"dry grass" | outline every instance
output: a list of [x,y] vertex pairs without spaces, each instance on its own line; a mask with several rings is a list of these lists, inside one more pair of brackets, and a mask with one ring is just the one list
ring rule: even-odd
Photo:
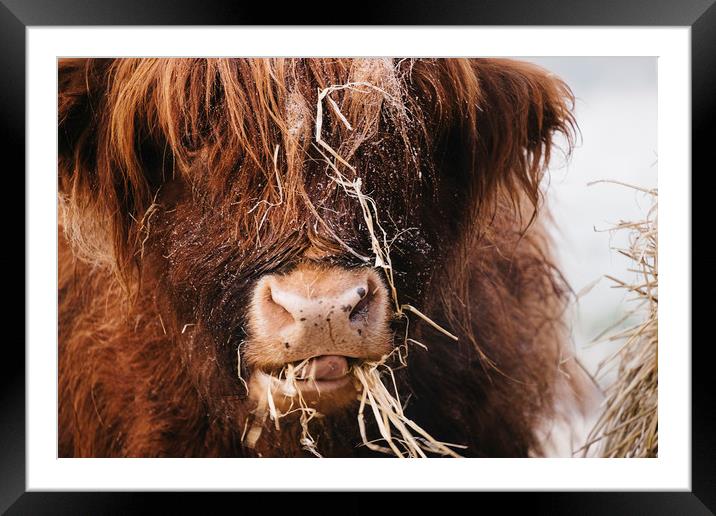
[[629,247],[616,250],[630,259],[634,265],[629,271],[635,273],[638,279],[631,283],[608,275],[618,288],[628,291],[636,305],[620,323],[629,318],[637,318],[639,322],[625,330],[615,331],[614,325],[596,339],[601,340],[605,334],[608,341],[624,341],[619,350],[600,364],[599,372],[618,367],[617,379],[607,390],[603,413],[593,429],[583,450],[585,457],[591,446],[599,446],[601,457],[656,457],[658,449],[658,400],[657,396],[658,370],[658,304],[657,211],[658,197],[657,190],[648,190],[621,183],[617,183],[643,192],[651,197],[652,205],[643,221],[631,222],[621,222],[612,231],[630,231]]
[[[315,132],[316,146],[334,175],[329,174],[329,178],[341,187],[346,195],[358,201],[371,241],[371,247],[374,254],[374,266],[383,269],[395,307],[396,317],[407,317],[405,312],[408,311],[419,317],[436,329],[454,340],[458,340],[456,336],[440,326],[427,316],[411,305],[400,303],[395,285],[392,264],[390,256],[390,243],[386,232],[381,225],[377,206],[374,200],[362,191],[362,181],[354,167],[346,161],[327,143],[322,139],[323,101],[327,98],[335,114],[348,130],[353,130],[335,102],[328,95],[333,92],[343,89],[351,89],[359,91],[361,87],[378,91],[390,102],[394,101],[388,93],[374,85],[367,83],[351,83],[344,85],[332,86],[324,89],[319,94],[317,104]],[[351,171],[356,179],[350,181],[340,170],[339,164]],[[345,244],[355,256],[361,256]],[[330,156],[323,152],[321,148],[325,150]]]
[[[305,367],[309,362],[309,358],[297,365],[287,363],[275,377],[272,373],[264,375],[265,381],[265,390],[258,402],[257,407],[254,411],[252,425],[248,432],[242,440],[248,447],[254,448],[262,433],[264,425],[269,417],[273,422],[276,430],[280,430],[280,419],[295,413],[299,413],[299,420],[302,430],[300,441],[303,448],[318,457],[322,457],[316,448],[316,441],[310,433],[309,424],[313,419],[321,416],[316,409],[309,407],[302,395],[297,382],[309,378],[304,378],[303,373]],[[284,398],[290,400],[288,408],[284,410],[278,409],[273,396],[278,393],[282,394]]]
[[[363,445],[372,450],[401,457],[415,457],[426,458],[427,454],[460,457],[453,449],[461,446],[438,441],[404,414],[393,371],[386,363],[387,357],[379,361],[362,363],[351,367],[350,373],[362,388],[358,396],[360,402],[357,415],[357,421]],[[275,375],[266,374],[265,390],[254,413],[252,425],[245,435],[246,446],[254,447],[261,435],[267,420],[272,421],[276,430],[281,430],[281,419],[297,413],[302,431],[300,441],[302,448],[317,457],[322,457],[309,427],[312,420],[323,416],[314,408],[309,407],[302,395],[298,382],[314,380],[304,373],[308,359],[297,365],[289,364]],[[366,407],[374,418],[381,436],[379,440],[368,440],[366,428]],[[274,400],[277,394],[289,400],[289,406],[282,411]],[[386,377],[390,386],[386,387]]]
[[[378,362],[368,362],[353,370],[353,374],[357,377],[361,384],[360,406],[358,412],[358,423],[363,444],[372,450],[401,457],[426,458],[426,453],[455,457],[461,457],[451,448],[465,448],[462,446],[438,441],[414,422],[405,416],[392,369],[382,360]],[[377,444],[367,439],[364,413],[366,406],[370,407],[383,440],[387,446]],[[383,380],[384,373],[390,377],[392,392],[386,386]],[[394,435],[393,430],[398,434]]]

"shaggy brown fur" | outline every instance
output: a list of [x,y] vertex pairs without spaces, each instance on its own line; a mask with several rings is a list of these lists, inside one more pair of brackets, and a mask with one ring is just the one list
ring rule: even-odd
[[[358,204],[329,179],[327,164],[314,144],[317,94],[329,85],[357,84],[330,94],[353,129],[349,130],[332,109],[324,109],[322,138],[355,167],[378,206],[382,224],[395,241],[391,252],[399,296],[460,337],[457,344],[418,320],[411,320],[410,333],[430,349],[414,348],[398,378],[404,394],[411,394],[405,413],[439,440],[466,445],[468,456],[523,456],[542,452],[535,431],[554,415],[556,385],[573,366],[561,319],[568,291],[552,263],[542,221],[535,216],[541,203],[540,183],[556,131],[572,137],[571,93],[565,84],[533,65],[501,59],[76,59],[59,61],[59,456],[201,456],[302,455],[295,428],[285,424],[278,436],[270,428],[258,449],[245,449],[240,442],[247,415],[246,390],[236,374],[237,348],[247,336],[245,318],[252,287],[264,273],[288,270],[301,261],[312,260],[352,267],[370,265],[371,247]],[[354,410],[325,419],[315,432],[323,455],[371,455],[360,443]],[[401,321],[395,321],[395,340],[402,341]],[[571,384],[578,392],[582,387],[573,375]]]

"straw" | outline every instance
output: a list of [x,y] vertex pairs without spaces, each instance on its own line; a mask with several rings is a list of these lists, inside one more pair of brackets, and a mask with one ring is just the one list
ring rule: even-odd
[[610,327],[597,338],[608,335],[607,341],[624,341],[618,350],[599,365],[600,374],[617,368],[617,377],[613,384],[607,389],[603,412],[591,432],[582,450],[585,456],[592,446],[601,446],[600,454],[605,457],[656,457],[658,452],[658,261],[657,253],[658,235],[657,211],[658,195],[657,189],[646,189],[615,181],[599,181],[613,183],[632,188],[648,195],[653,203],[644,219],[636,222],[620,222],[611,231],[626,230],[630,232],[629,248],[616,250],[632,260],[633,268],[628,269],[637,273],[637,280],[631,282],[608,276],[615,286],[628,292],[637,305],[630,315],[639,318],[639,322],[624,330],[616,331],[616,326]]

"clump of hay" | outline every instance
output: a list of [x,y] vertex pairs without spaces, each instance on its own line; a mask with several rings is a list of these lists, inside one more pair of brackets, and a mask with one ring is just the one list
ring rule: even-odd
[[[321,457],[316,446],[316,441],[310,433],[309,424],[314,418],[322,417],[315,408],[309,407],[296,382],[302,380],[310,380],[305,374],[306,365],[310,362],[309,358],[296,365],[288,364],[281,369],[276,376],[270,374],[266,375],[265,390],[254,412],[253,424],[246,437],[247,446],[254,447],[262,432],[263,426],[269,417],[273,422],[276,430],[280,430],[280,419],[295,413],[299,413],[299,420],[302,430],[300,442],[304,449],[317,457]],[[288,408],[282,411],[277,406],[273,397],[276,392],[283,394],[285,398],[291,400]]]
[[646,458],[658,456],[658,399],[657,395],[658,379],[658,276],[657,191],[617,183],[643,192],[651,198],[652,204],[644,219],[636,222],[621,222],[611,230],[625,230],[630,232],[628,248],[617,251],[632,260],[633,268],[628,269],[639,278],[631,282],[607,276],[616,286],[629,292],[636,305],[617,325],[632,317],[637,317],[639,322],[625,330],[617,331],[613,325],[595,340],[599,340],[606,334],[609,341],[624,341],[618,350],[599,365],[599,372],[618,366],[617,380],[606,390],[605,409],[590,433],[587,444],[583,448],[585,456],[591,446],[600,446],[600,456],[607,457]]
[[[414,422],[405,416],[392,369],[383,361],[364,363],[353,371],[362,386],[358,416],[358,422],[363,444],[372,450],[401,457],[414,457],[427,458],[426,452],[443,456],[460,457],[452,448],[465,448],[464,446],[442,442],[437,440]],[[388,447],[369,442],[366,434],[364,414],[366,404],[370,407],[382,437]],[[386,387],[380,369],[384,370],[391,379],[392,392]],[[393,436],[391,428],[397,430],[399,436]]]
[[[345,89],[361,92],[377,92],[389,102],[395,101],[388,92],[368,82],[353,82],[348,84],[329,86],[319,92],[316,110],[315,147],[324,159],[330,171],[329,178],[338,185],[347,196],[359,203],[370,239],[373,258],[361,255],[338,237],[320,216],[308,198],[304,199],[312,213],[331,235],[353,255],[383,270],[395,309],[394,317],[406,319],[406,331],[402,344],[377,361],[353,364],[349,372],[360,387],[357,421],[363,445],[374,451],[401,457],[415,457],[426,458],[428,454],[455,457],[461,456],[453,450],[464,446],[442,442],[436,439],[405,415],[391,363],[395,357],[401,366],[405,366],[409,345],[414,344],[427,349],[425,345],[408,337],[409,322],[408,313],[417,316],[436,330],[457,341],[457,337],[411,305],[400,303],[394,280],[388,235],[381,225],[377,206],[374,200],[363,192],[361,179],[356,169],[322,138],[323,104],[325,100],[339,121],[351,132],[352,127],[330,94]],[[288,364],[275,376],[269,374],[265,394],[254,412],[253,424],[246,437],[246,445],[254,447],[268,418],[280,430],[280,419],[298,412],[302,431],[300,440],[304,449],[317,457],[322,457],[309,428],[310,421],[323,416],[306,403],[296,382],[308,380],[303,375],[307,360],[297,365]],[[366,412],[373,417],[381,436],[378,441],[368,439],[366,428]],[[273,397],[276,390],[291,400],[288,409],[281,411],[277,406]],[[355,179],[350,179],[341,172],[341,167],[351,171]]]
[[[427,454],[460,457],[453,449],[464,446],[440,442],[404,414],[393,370],[386,363],[391,355],[387,355],[378,361],[361,363],[352,366],[349,373],[362,389],[358,396],[359,404],[357,420],[363,445],[374,451],[402,457],[414,457],[427,458]],[[287,364],[276,374],[267,374],[264,393],[254,413],[253,423],[245,437],[246,446],[254,447],[261,435],[265,422],[270,419],[277,430],[280,430],[280,420],[292,414],[298,414],[301,431],[300,443],[304,449],[317,457],[322,457],[317,447],[317,441],[311,433],[309,425],[312,420],[323,417],[316,409],[308,406],[297,383],[301,381],[312,381],[312,377],[305,374],[309,358],[297,365]],[[384,445],[368,439],[366,428],[366,407],[370,408],[369,414],[374,417]],[[291,401],[288,407],[282,410],[275,400],[276,393]],[[385,383],[386,376],[389,380],[389,388]]]

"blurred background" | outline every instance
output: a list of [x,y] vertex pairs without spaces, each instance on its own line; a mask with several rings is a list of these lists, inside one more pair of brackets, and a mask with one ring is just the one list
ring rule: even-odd
[[[613,249],[627,247],[628,232],[608,232],[617,222],[641,220],[650,207],[650,199],[646,195],[619,185],[604,183],[587,186],[592,181],[615,180],[647,188],[657,187],[657,59],[649,57],[519,57],[546,68],[564,80],[571,88],[576,98],[576,117],[580,131],[576,147],[568,160],[558,152],[551,162],[548,189],[548,202],[556,223],[554,230],[557,257],[568,282],[576,293],[583,292],[571,313],[572,338],[579,357],[588,370],[594,374],[600,362],[616,350],[620,343],[592,342],[602,332],[621,320],[633,307],[628,294],[603,275],[607,274],[630,282],[634,277],[629,260]],[[597,378],[604,387],[614,377],[612,372]],[[630,321],[626,320],[620,326],[626,327]]]

